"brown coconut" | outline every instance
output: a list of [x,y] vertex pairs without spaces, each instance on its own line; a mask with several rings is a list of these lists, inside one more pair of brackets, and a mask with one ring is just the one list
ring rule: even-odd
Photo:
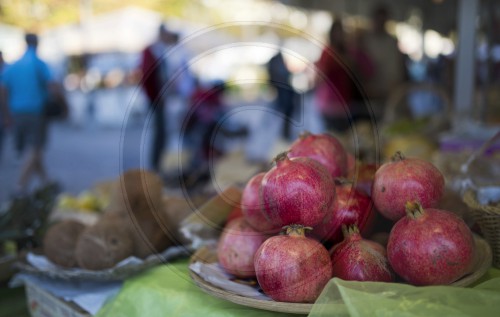
[[134,240],[134,253],[137,257],[144,258],[154,253],[160,253],[173,244],[172,236],[168,218],[166,218],[165,208],[161,206],[156,210],[150,210],[147,212],[139,212],[134,214],[135,218],[131,218],[130,222],[131,228],[133,232],[132,236]]
[[137,169],[133,169],[123,173],[115,184],[112,195],[109,208],[111,210],[126,212],[129,211],[138,214],[143,212],[147,214],[152,210],[159,208],[162,203],[162,195],[163,183],[160,177],[156,174],[147,170]]
[[129,228],[130,232],[130,236],[133,241],[134,249],[133,255],[134,255],[140,258],[145,258],[154,253],[158,253],[164,251],[168,246],[172,245],[169,229],[167,228],[163,229],[168,221],[165,217],[165,212],[161,208],[156,215],[151,214],[150,217],[146,217],[144,212],[140,217],[137,218],[133,215],[129,215],[122,212],[108,212],[104,214],[100,220],[100,222],[106,222],[119,223]]
[[134,246],[130,228],[122,222],[104,221],[106,222],[99,222],[93,226],[89,227],[83,232],[78,240],[75,253],[77,262],[80,267],[91,270],[100,270],[110,268],[114,266],[122,260],[132,255]]
[[192,214],[198,204],[201,205],[200,200],[195,197],[190,201],[182,197],[170,196],[164,196],[163,201],[165,212],[163,218],[165,221],[169,231],[173,238],[175,243],[186,245],[190,243],[184,236],[180,231],[182,221]]
[[86,227],[84,224],[74,220],[64,220],[52,225],[47,231],[43,240],[43,247],[45,256],[52,262],[63,267],[71,268],[76,266],[77,262],[75,256],[75,249],[79,237]]

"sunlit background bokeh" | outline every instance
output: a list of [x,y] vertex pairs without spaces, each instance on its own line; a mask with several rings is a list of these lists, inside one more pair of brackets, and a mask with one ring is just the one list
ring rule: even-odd
[[[454,107],[457,95],[455,87],[459,81],[455,76],[460,39],[464,32],[460,32],[460,9],[467,1],[455,0],[415,0],[391,1],[345,0],[326,1],[320,0],[237,0],[79,0],[68,1],[58,0],[0,0],[0,49],[6,62],[11,63],[21,56],[25,49],[24,32],[35,32],[40,35],[39,56],[48,62],[57,80],[63,85],[70,107],[70,116],[64,126],[88,129],[90,127],[121,128],[126,120],[144,120],[148,112],[148,105],[140,87],[141,76],[138,72],[142,50],[156,39],[159,25],[163,23],[171,30],[179,34],[181,40],[172,54],[182,55],[189,63],[185,70],[202,83],[215,82],[230,83],[225,102],[229,107],[252,106],[268,106],[276,95],[267,85],[266,64],[279,48],[283,49],[287,65],[292,74],[291,84],[296,91],[304,94],[304,109],[310,109],[306,94],[314,89],[311,78],[312,68],[327,41],[327,34],[333,22],[342,19],[348,42],[355,42],[360,34],[370,31],[372,10],[378,3],[385,3],[390,13],[386,31],[397,39],[400,51],[404,54],[409,84],[430,83],[438,86]],[[467,106],[465,117],[479,122],[499,123],[500,47],[499,25],[500,7],[495,0],[477,0],[477,13],[465,17],[475,23],[474,35],[473,60],[466,66],[473,85],[473,105]],[[233,121],[248,130],[256,129],[259,136],[251,132],[249,147],[265,153],[260,156],[267,159],[272,155],[269,137],[273,132],[254,127],[263,117],[250,109],[232,117]],[[182,101],[174,100],[168,106],[169,154],[176,154],[183,117],[187,110]],[[424,106],[435,101],[434,97],[424,92],[409,97],[411,102]],[[319,121],[305,122],[295,130],[295,136],[304,128],[318,133],[323,130]]]
[[[77,88],[74,75],[79,72],[78,61],[84,57],[90,60],[84,82],[111,77],[108,84],[113,85],[121,84],[136,61],[141,50],[154,39],[159,23],[163,22],[186,38],[207,28],[216,28],[222,24],[253,22],[262,24],[260,28],[233,28],[229,31],[213,32],[209,38],[199,38],[187,44],[195,55],[214,47],[218,41],[244,40],[249,42],[270,41],[278,44],[280,37],[284,35],[284,46],[293,49],[302,47],[307,59],[313,60],[319,56],[321,48],[312,44],[306,36],[323,42],[333,20],[337,17],[344,19],[347,33],[352,35],[359,30],[369,29],[370,2],[364,1],[311,1],[282,1],[254,0],[250,1],[210,0],[188,1],[177,0],[163,1],[124,1],[102,0],[60,1],[54,0],[2,2],[2,22],[0,26],[0,47],[7,62],[14,60],[22,54],[24,47],[23,35],[25,30],[40,32],[41,38],[40,55],[59,68],[62,76],[68,76],[66,83],[69,90]],[[456,41],[455,14],[449,10],[456,10],[456,1],[414,1],[413,7],[410,1],[405,1],[405,5],[397,5],[389,25],[387,30],[398,38],[401,51],[414,61],[454,54]],[[233,76],[247,66],[263,64],[271,57],[273,51],[263,48],[258,51],[249,51],[242,56],[238,50],[213,55],[196,69],[200,76],[215,77],[226,77]],[[266,27],[264,23],[275,23],[291,29],[289,34],[278,34]],[[433,12],[436,17],[429,17],[422,11],[421,2],[428,2],[434,5]],[[439,18],[440,11],[448,13]],[[89,89],[82,83],[79,88]],[[301,34],[290,33],[300,30]],[[292,67],[300,70],[300,66]]]

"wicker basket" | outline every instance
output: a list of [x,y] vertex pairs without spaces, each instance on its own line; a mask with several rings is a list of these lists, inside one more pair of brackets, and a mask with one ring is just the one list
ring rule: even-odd
[[[212,296],[244,306],[270,311],[286,313],[301,314],[309,314],[314,304],[280,302],[269,300],[256,299],[243,296],[221,288],[207,281],[192,270],[188,271],[192,279],[199,288]],[[487,271],[491,267],[492,259],[492,252],[490,247],[486,241],[477,235],[474,235],[475,250],[476,249],[474,261],[469,273],[458,280],[448,285],[462,288],[473,284],[479,280]],[[192,256],[190,260],[190,265],[196,262],[209,263],[213,263],[218,261],[216,250],[205,246],[196,251]],[[337,308],[343,307],[344,302],[338,298],[329,303],[337,304]],[[387,291],[391,292],[391,286],[389,282],[387,285]]]
[[493,255],[493,266],[500,269],[500,204],[495,205],[484,205],[479,202],[477,198],[477,192],[471,188],[465,191],[463,196],[463,200],[468,206],[486,241],[490,244]]

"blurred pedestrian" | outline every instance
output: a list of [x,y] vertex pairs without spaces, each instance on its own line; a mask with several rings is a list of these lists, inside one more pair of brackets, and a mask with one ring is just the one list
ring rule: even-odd
[[267,68],[269,83],[276,91],[276,98],[274,102],[274,108],[280,113],[284,115],[284,122],[282,136],[288,141],[291,137],[291,119],[294,109],[294,102],[295,92],[291,84],[290,77],[291,79],[291,74],[285,62],[281,47],[274,56],[273,55],[267,64]]
[[[2,158],[3,148],[3,141],[5,136],[4,136],[6,128],[6,123],[7,113],[6,115],[7,109],[7,105],[5,104],[5,100],[1,100],[4,98],[0,99],[0,111],[0,162]],[[2,77],[3,69],[5,68],[5,64],[2,51],[0,51],[0,83]]]
[[351,102],[353,85],[351,77],[348,70],[353,67],[353,61],[349,54],[342,22],[343,21],[336,19],[329,30],[328,45],[323,48],[320,58],[316,63],[317,74],[316,76],[315,99],[316,104],[325,124],[325,128],[330,131],[345,132],[350,126],[349,106]]
[[351,38],[349,45],[349,54],[353,60],[353,64],[351,69],[355,78],[352,82],[353,85],[350,109],[352,115],[352,119],[354,122],[371,119],[369,104],[367,103],[366,96],[364,89],[366,83],[373,79],[374,73],[374,62],[367,52],[366,43],[366,33],[362,30],[356,30]]
[[44,108],[50,92],[57,89],[48,65],[37,56],[38,35],[28,33],[25,37],[27,48],[23,56],[4,70],[1,80],[2,103],[4,107],[5,122],[8,126],[13,124],[17,150],[21,153],[28,150],[15,191],[16,194],[25,194],[33,178],[37,175],[44,186],[49,182],[43,160],[43,154],[47,136],[47,121],[44,115]]
[[175,40],[175,35],[162,24],[159,29],[158,35],[157,39],[143,50],[140,68],[142,73],[141,85],[148,99],[153,119],[153,124],[152,145],[150,157],[150,163],[153,169],[160,173],[162,157],[164,155],[167,138],[167,132],[165,119],[166,95],[165,89],[169,79],[168,76],[169,72],[168,67],[167,56],[168,50]]
[[183,141],[190,146],[190,159],[186,169],[182,172],[186,185],[195,180],[199,182],[208,180],[210,176],[210,161],[218,158],[223,155],[223,150],[214,138],[214,131],[223,132],[223,126],[218,126],[220,118],[224,116],[225,108],[223,98],[226,88],[224,81],[215,80],[208,83],[203,83],[198,80],[190,102],[191,108],[186,119],[185,133],[183,135]]
[[189,61],[191,57],[191,54],[187,48],[179,40],[179,33],[172,33],[171,40],[169,44],[169,49],[173,49],[169,52],[167,60],[168,76],[171,81],[169,89],[167,91],[168,98],[176,99],[180,102],[183,108],[189,103],[196,88],[196,79],[191,72],[189,66]]
[[390,94],[396,87],[404,82],[406,71],[404,57],[398,47],[397,40],[386,31],[386,24],[389,18],[389,9],[383,4],[377,6],[373,9],[372,16],[372,28],[365,39],[366,43],[366,50],[373,61],[374,67],[374,75],[366,82],[365,87],[368,96],[373,107],[373,110],[377,118],[381,118],[388,98]]
[[[203,150],[195,148],[198,143],[195,140],[207,138],[205,133],[195,137],[196,133],[204,129],[195,129],[191,131],[183,131],[194,118],[189,114],[193,107],[205,109],[205,102],[200,105],[192,102],[198,97],[194,95],[205,89],[198,84],[197,79],[191,71],[189,63],[192,57],[191,52],[181,40],[178,33],[174,33],[171,44],[172,50],[169,50],[167,61],[169,83],[166,96],[168,107],[168,134],[173,144],[177,142],[181,145],[183,153],[188,147],[191,155]],[[183,165],[179,164],[177,171],[170,169],[167,173],[172,175],[179,174],[191,174],[193,170],[192,167],[186,169]],[[196,165],[194,170],[201,171],[206,171],[206,166],[202,165]],[[212,131],[206,131],[210,136]],[[187,148],[183,148],[186,144]]]

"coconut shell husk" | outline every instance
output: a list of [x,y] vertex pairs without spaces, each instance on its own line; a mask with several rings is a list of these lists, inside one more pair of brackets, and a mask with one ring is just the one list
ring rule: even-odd
[[146,170],[138,169],[135,169],[124,172],[115,184],[111,197],[108,209],[110,210],[126,212],[133,212],[136,214],[143,212],[147,214],[151,213],[152,210],[157,209],[162,205],[162,195],[163,183],[161,178],[156,174]]
[[52,262],[63,267],[70,268],[75,267],[77,263],[75,256],[76,245],[79,237],[86,227],[84,224],[74,220],[64,220],[54,224],[47,230],[43,240],[43,247],[45,256]]
[[132,229],[134,232],[133,236],[134,240],[134,254],[140,258],[145,258],[150,255],[155,253],[159,253],[163,251],[169,246],[173,245],[172,240],[167,228],[163,227],[154,219],[138,221]]
[[173,238],[175,243],[185,245],[187,245],[189,242],[180,231],[182,221],[192,214],[196,209],[196,205],[201,203],[200,198],[195,201],[189,201],[182,197],[168,196],[163,197],[163,202],[165,210],[165,219],[168,220],[167,226]]
[[99,222],[104,223],[108,222],[128,227],[130,232],[130,237],[132,238],[134,247],[133,255],[140,258],[145,258],[154,253],[158,253],[164,251],[167,247],[171,246],[173,241],[169,225],[168,227],[169,220],[164,208],[161,208],[154,213],[150,213],[148,217],[146,212],[133,213],[129,214],[121,211],[110,211],[103,215]]
[[131,232],[130,227],[119,221],[114,222],[110,221],[104,221],[96,224],[84,230],[80,236],[77,243],[75,252],[78,265],[82,268],[92,270],[101,270],[113,267],[122,260],[132,255],[134,250],[133,240],[131,237]]

